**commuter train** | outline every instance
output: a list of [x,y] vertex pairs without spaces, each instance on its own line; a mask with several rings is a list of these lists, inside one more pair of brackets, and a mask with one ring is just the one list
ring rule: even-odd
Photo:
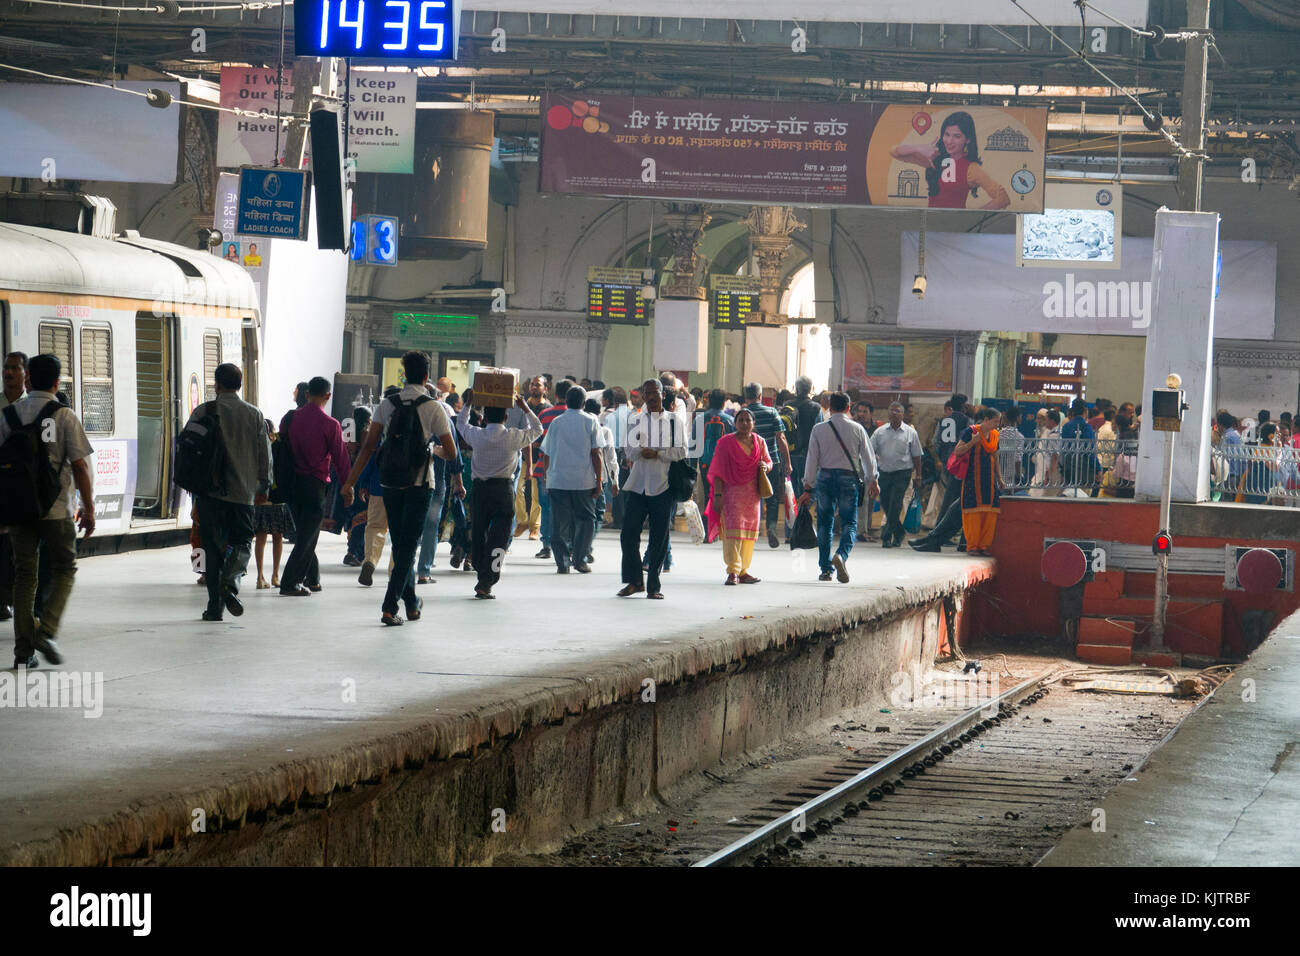
[[188,494],[173,483],[174,440],[197,404],[214,397],[213,372],[224,361],[244,369],[243,398],[256,404],[260,316],[257,291],[248,273],[239,265],[202,251],[144,238],[132,231],[113,239],[0,222],[0,310],[4,352],[54,353],[63,365],[60,388],[83,425],[93,448],[98,538],[172,531],[190,526]]

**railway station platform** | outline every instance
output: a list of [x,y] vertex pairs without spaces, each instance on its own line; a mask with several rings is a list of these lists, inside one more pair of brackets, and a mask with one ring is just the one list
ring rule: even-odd
[[1300,615],[1288,617],[1241,667],[1174,730],[1171,737],[1101,803],[1106,828],[1100,832],[1087,823],[1073,829],[1038,865],[1061,867],[1086,866],[1295,866],[1300,864],[1300,831],[1294,824],[1300,817]]
[[[816,553],[758,548],[753,566],[760,585],[727,587],[719,545],[699,547],[674,534],[674,567],[662,580],[666,600],[618,599],[618,534],[605,530],[596,540],[594,574],[558,576],[552,562],[533,558],[538,543],[517,538],[494,602],[473,600],[473,574],[450,569],[442,548],[421,621],[393,629],[380,626],[381,577],[368,591],[342,563],[342,539],[321,536],[322,593],[292,602],[245,579],[245,615],[217,624],[199,620],[206,598],[190,568],[188,547],[83,559],[60,641],[66,663],[25,673],[24,707],[13,702],[15,671],[0,672],[11,684],[8,711],[0,714],[0,865],[486,863],[496,854],[555,846],[589,820],[655,799],[658,789],[853,705],[886,696],[891,675],[931,660],[949,633],[963,634],[965,595],[993,577],[993,560],[857,546],[850,563],[851,584],[816,582]],[[102,694],[73,707],[37,706],[29,682],[53,671],[82,674],[87,688],[102,676]]]

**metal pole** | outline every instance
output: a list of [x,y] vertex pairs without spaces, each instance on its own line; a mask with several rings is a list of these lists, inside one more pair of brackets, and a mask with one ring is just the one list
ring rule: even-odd
[[[1156,561],[1155,600],[1151,637],[1152,650],[1163,650],[1168,596],[1168,554],[1157,554]],[[1176,433],[1167,431],[1166,437],[1160,510],[1159,531],[1170,532],[1169,526],[1171,510],[1173,452]]]
[[[1208,43],[1204,36],[1187,41],[1182,99],[1182,124],[1180,132],[1181,142],[1186,149],[1198,154],[1203,153],[1205,146],[1205,122],[1207,98]],[[1190,211],[1202,211],[1203,161],[1198,158],[1182,157],[1179,162],[1178,192],[1180,209]],[[1188,29],[1208,31],[1210,20],[1210,0],[1187,0]]]

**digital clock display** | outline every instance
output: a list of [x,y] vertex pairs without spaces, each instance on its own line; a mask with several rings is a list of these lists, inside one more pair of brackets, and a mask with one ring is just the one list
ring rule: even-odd
[[460,0],[298,0],[294,6],[295,52],[298,56],[366,58],[371,59],[427,59],[448,60],[456,58],[459,35]]

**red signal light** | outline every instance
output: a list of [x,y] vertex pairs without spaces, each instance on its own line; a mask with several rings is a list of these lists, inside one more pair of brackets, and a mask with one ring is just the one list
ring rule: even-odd
[[1152,544],[1152,553],[1156,555],[1169,555],[1172,551],[1172,538],[1167,531],[1161,530],[1154,538]]

